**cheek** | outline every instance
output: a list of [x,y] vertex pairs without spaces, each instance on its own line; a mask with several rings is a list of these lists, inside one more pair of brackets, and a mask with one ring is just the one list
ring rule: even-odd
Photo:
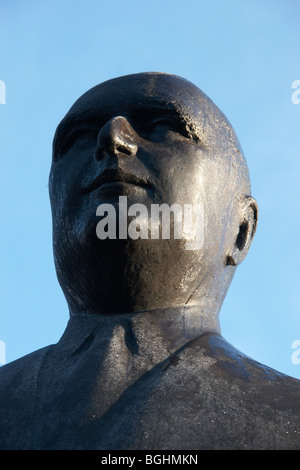
[[76,209],[79,203],[79,199],[75,189],[76,188],[76,184],[67,171],[63,171],[63,168],[56,168],[51,171],[49,182],[49,189],[53,223],[53,229],[57,235],[60,231],[60,236],[72,229],[74,216]]
[[201,188],[201,161],[203,151],[195,151],[194,144],[184,144],[179,140],[176,144],[159,146],[156,151],[152,153],[155,168],[157,176],[157,184],[164,199],[163,202],[170,203],[191,204],[198,201],[199,186]]
[[230,208],[232,201],[232,195],[228,187],[228,175],[226,167],[222,164],[214,159],[208,158],[202,158],[201,164],[194,171],[193,179],[194,193],[197,194],[197,200],[203,205],[205,246],[212,254],[220,252],[225,244],[225,240],[228,229],[228,225],[231,217]]
[[67,207],[77,203],[80,196],[80,193],[84,183],[85,178],[88,178],[94,162],[90,155],[91,151],[79,157],[75,152],[69,152],[60,160],[52,164],[49,181],[50,198],[54,201],[61,207],[65,205]]

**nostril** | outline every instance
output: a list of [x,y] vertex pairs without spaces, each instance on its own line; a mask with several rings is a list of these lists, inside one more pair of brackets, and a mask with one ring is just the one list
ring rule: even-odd
[[137,136],[126,119],[123,117],[115,117],[106,123],[101,129],[98,135],[95,156],[96,160],[101,160],[99,159],[106,155],[115,156],[135,156],[139,147],[135,141]]
[[117,151],[124,154],[129,155],[133,154],[132,153],[130,149],[125,146],[121,145],[120,145],[116,147],[116,151]]

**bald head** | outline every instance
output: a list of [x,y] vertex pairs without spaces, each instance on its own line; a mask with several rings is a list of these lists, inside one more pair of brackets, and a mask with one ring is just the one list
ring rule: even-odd
[[[250,197],[250,184],[248,170],[239,142],[231,125],[221,111],[205,94],[189,81],[174,75],[157,73],[143,73],[130,75],[107,81],[93,88],[78,99],[58,126],[53,145],[53,161],[50,178],[50,192],[54,225],[54,250],[58,274],[63,288],[72,305],[71,310],[83,311],[92,303],[97,312],[100,303],[106,312],[109,303],[119,299],[113,311],[124,309],[143,309],[173,304],[180,305],[199,299],[212,282],[220,276],[228,287],[233,274],[232,268],[242,260],[254,230],[247,221],[256,202]],[[167,241],[141,240],[100,244],[95,235],[97,205],[109,202],[117,207],[117,197],[124,194],[130,204],[140,203],[149,208],[153,204],[203,204],[205,216],[204,229],[205,244],[200,253],[188,254],[178,240]],[[119,175],[128,182],[131,177],[131,184],[98,184],[109,169],[110,174]],[[77,266],[80,258],[81,280],[78,286],[78,273],[74,274],[74,265],[70,271],[70,252]],[[115,299],[108,284],[115,284]],[[132,185],[132,178],[140,183]],[[90,286],[97,284],[92,293]],[[226,271],[226,266],[230,266],[232,271]],[[76,300],[74,294],[74,283],[76,287]],[[224,290],[217,281],[218,289]]]
[[126,116],[129,122],[133,122],[142,135],[148,131],[147,127],[148,121],[162,117],[174,117],[177,121],[177,125],[180,132],[197,142],[203,147],[214,152],[216,157],[220,158],[220,165],[228,166],[228,176],[239,193],[250,196],[251,190],[248,168],[240,144],[233,128],[225,116],[206,94],[188,80],[175,75],[153,72],[129,75],[109,80],[94,87],[82,95],[73,105],[59,125],[55,135],[53,149],[53,160],[60,159],[64,150],[64,141],[70,130],[86,126],[95,127],[95,134],[109,120],[114,116],[122,115]]

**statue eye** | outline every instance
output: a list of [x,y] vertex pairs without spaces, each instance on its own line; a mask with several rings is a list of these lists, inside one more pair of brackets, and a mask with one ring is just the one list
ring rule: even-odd
[[82,127],[80,128],[74,128],[69,131],[65,133],[56,140],[54,148],[54,160],[58,160],[62,158],[65,154],[69,152],[75,144],[79,143],[83,145],[87,145],[91,142],[95,142],[97,138],[98,132],[94,129]]
[[169,131],[174,132],[183,136],[189,139],[189,135],[186,128],[185,122],[178,119],[164,118],[160,118],[155,120],[150,123],[149,128],[150,134],[157,132],[158,133],[165,134]]

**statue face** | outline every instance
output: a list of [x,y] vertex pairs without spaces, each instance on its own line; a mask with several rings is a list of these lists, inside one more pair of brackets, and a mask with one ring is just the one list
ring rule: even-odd
[[[116,284],[118,291],[131,288],[135,290],[135,299],[142,295],[141,283],[148,283],[158,299],[167,296],[159,293],[161,282],[169,287],[169,302],[184,303],[196,291],[200,279],[206,277],[219,262],[224,263],[225,254],[232,242],[232,234],[228,236],[227,225],[240,216],[233,215],[229,204],[232,200],[232,182],[228,177],[232,163],[224,143],[230,136],[229,125],[224,129],[220,124],[225,118],[207,97],[188,81],[171,75],[148,73],[122,77],[100,84],[83,95],[73,106],[58,127],[54,143],[53,162],[50,177],[50,192],[53,216],[54,251],[59,280],[67,296],[73,296],[77,277],[72,274],[80,264],[82,274],[88,279],[85,291],[95,278],[97,292],[110,280]],[[202,204],[204,217],[204,246],[195,253],[185,249],[183,240],[154,240],[100,241],[96,235],[97,216],[96,211],[99,205],[106,203],[118,208],[119,196],[126,196],[128,206],[138,203],[150,208],[152,204]],[[83,307],[93,294],[80,295],[78,286],[76,295]],[[135,308],[148,308],[143,298]],[[150,307],[163,306],[153,298]],[[103,291],[96,301],[105,304]],[[117,274],[113,270],[119,266],[121,273]],[[123,297],[122,305],[126,304]]]

